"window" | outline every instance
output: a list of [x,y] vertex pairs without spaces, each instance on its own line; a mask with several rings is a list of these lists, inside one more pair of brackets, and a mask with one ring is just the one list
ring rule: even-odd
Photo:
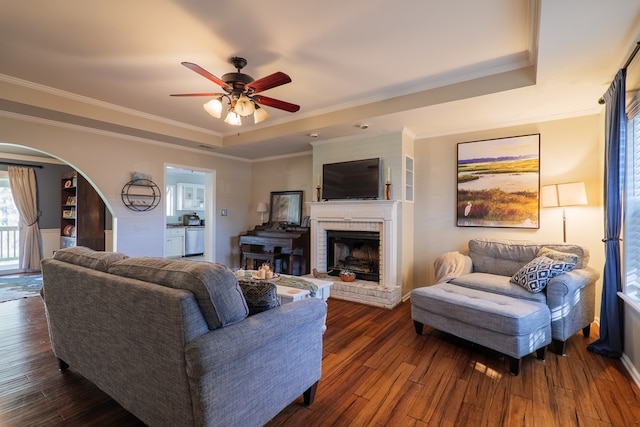
[[19,214],[13,200],[9,183],[8,171],[0,171],[0,226],[13,226],[17,227],[19,224]]
[[628,123],[626,163],[626,171],[624,197],[624,224],[623,231],[624,265],[623,274],[625,295],[640,309],[640,112],[636,112],[630,119]]
[[10,188],[8,175],[8,171],[0,171],[0,270],[9,270],[16,269],[19,256],[19,224],[20,220],[18,211],[14,203]]

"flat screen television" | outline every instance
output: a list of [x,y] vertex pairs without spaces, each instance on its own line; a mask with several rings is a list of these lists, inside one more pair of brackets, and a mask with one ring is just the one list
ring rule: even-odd
[[323,165],[322,188],[322,198],[326,200],[345,199],[377,199],[379,195],[379,178],[380,158],[367,159],[326,164]]

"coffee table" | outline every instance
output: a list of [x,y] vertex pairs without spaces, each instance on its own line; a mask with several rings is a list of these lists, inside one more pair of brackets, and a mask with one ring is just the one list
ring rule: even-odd
[[[272,282],[276,285],[277,291],[277,296],[280,304],[283,304],[304,299],[310,297],[310,290],[285,285],[288,280],[278,280]],[[307,277],[308,276],[303,277],[280,274],[281,278],[292,279],[299,279],[313,284],[317,287],[317,291],[315,293],[315,298],[321,299],[326,302],[330,295],[330,288],[333,284],[333,281]],[[246,270],[246,274],[250,275],[253,270]]]
[[[301,289],[285,286],[276,281],[275,283],[277,288],[277,294],[281,304],[300,300],[310,296],[310,291],[305,289]],[[330,288],[334,283],[331,281],[306,277],[291,276],[287,275],[281,275],[284,277],[289,277],[298,278],[308,282],[310,282],[317,286],[315,298],[321,299],[326,302],[330,295]]]

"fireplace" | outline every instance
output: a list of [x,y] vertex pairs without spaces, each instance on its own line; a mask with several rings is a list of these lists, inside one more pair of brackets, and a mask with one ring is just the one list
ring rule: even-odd
[[[335,243],[329,244],[328,240],[337,232],[342,235],[340,245],[346,242],[356,247],[356,254],[351,253],[349,261],[359,260],[356,264],[350,263],[347,268],[354,271],[360,277],[353,282],[343,282],[339,279],[335,280],[330,292],[332,297],[388,308],[392,308],[401,302],[401,275],[399,269],[402,254],[399,243],[399,237],[401,226],[398,216],[400,202],[392,200],[337,200],[324,202],[310,202],[310,261],[312,270],[326,272],[332,269],[338,273],[343,267],[335,261],[337,251],[339,260],[344,249],[341,245],[335,250]],[[369,267],[368,258],[377,257],[376,267]],[[363,279],[363,273],[372,275]]]
[[380,232],[358,231],[327,230],[327,268],[331,275],[338,276],[341,270],[349,270],[355,273],[357,279],[370,281],[379,282],[380,262]]

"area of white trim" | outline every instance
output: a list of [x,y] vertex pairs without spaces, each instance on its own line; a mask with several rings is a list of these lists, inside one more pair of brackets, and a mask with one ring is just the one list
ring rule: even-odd
[[640,388],[640,374],[636,369],[630,359],[623,353],[621,357],[621,360],[624,366],[627,370],[638,388]]
[[635,299],[629,296],[622,292],[618,292],[617,295],[623,300],[624,300],[627,305],[628,306],[633,309],[639,313],[640,313],[640,303]]

